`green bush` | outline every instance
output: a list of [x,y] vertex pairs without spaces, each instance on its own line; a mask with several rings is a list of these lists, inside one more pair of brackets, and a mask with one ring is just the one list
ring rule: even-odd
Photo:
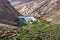
[[[13,38],[13,40],[60,40],[60,28],[54,25],[52,25],[44,20],[42,19],[38,19],[37,21],[32,23],[28,22],[26,22],[27,25],[20,27],[21,29],[19,33],[20,33],[20,35],[16,37]],[[20,24],[19,23],[19,25],[20,25]]]

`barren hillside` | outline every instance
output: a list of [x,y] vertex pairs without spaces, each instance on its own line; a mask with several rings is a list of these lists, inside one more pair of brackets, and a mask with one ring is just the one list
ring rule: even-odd
[[34,16],[41,17],[48,21],[52,21],[56,19],[59,19],[60,17],[60,10],[59,12],[60,8],[60,0],[29,0],[29,2],[26,1],[28,0],[21,0],[23,1],[19,0],[14,0],[14,1],[10,3],[22,14],[26,16]]

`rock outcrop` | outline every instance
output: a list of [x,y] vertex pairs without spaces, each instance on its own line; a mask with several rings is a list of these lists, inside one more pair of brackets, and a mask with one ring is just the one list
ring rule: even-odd
[[18,31],[19,33],[20,28],[18,28],[18,27],[5,24],[0,24],[0,39],[5,40],[3,39],[10,38],[16,36],[17,36],[19,35]]

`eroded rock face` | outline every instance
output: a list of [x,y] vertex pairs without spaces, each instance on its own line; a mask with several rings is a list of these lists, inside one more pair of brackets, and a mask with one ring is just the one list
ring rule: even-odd
[[31,1],[29,0],[30,2],[23,3],[26,1],[24,0],[22,0],[24,2],[20,2],[22,1],[20,0],[16,0],[12,3],[11,4],[22,14],[28,16],[32,16],[32,14],[39,13],[40,15],[47,14],[51,14],[49,13],[53,14],[50,12],[57,11],[60,7],[59,3],[60,5],[60,1],[58,0],[33,0]]
[[20,35],[19,34],[18,31],[19,33],[20,28],[18,28],[18,27],[5,24],[0,24],[0,40],[2,37],[2,40],[7,39],[7,37],[10,38],[16,36]]
[[20,15],[18,11],[17,13],[17,10],[12,7],[14,6],[11,6],[9,2],[6,0],[0,0],[0,19],[5,19],[6,20],[13,21],[18,17],[16,16]]
[[26,16],[36,16],[41,17],[48,21],[52,21],[56,19],[59,19],[60,17],[60,10],[59,12],[60,8],[60,0],[34,0],[24,3],[25,0],[23,0],[23,2],[20,1],[22,0],[14,0],[14,1],[10,3],[22,14]]

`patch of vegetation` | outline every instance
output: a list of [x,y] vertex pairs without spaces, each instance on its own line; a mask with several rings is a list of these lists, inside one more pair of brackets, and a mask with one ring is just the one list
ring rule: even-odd
[[[60,40],[60,28],[54,25],[52,25],[44,20],[43,19],[39,19],[35,22],[31,23],[32,22],[19,21],[18,22],[19,26],[22,25],[24,25],[20,27],[21,29],[19,33],[20,35],[15,37],[11,39],[7,39],[10,40]],[[26,25],[23,24],[24,22]],[[21,22],[22,24],[20,24]]]

